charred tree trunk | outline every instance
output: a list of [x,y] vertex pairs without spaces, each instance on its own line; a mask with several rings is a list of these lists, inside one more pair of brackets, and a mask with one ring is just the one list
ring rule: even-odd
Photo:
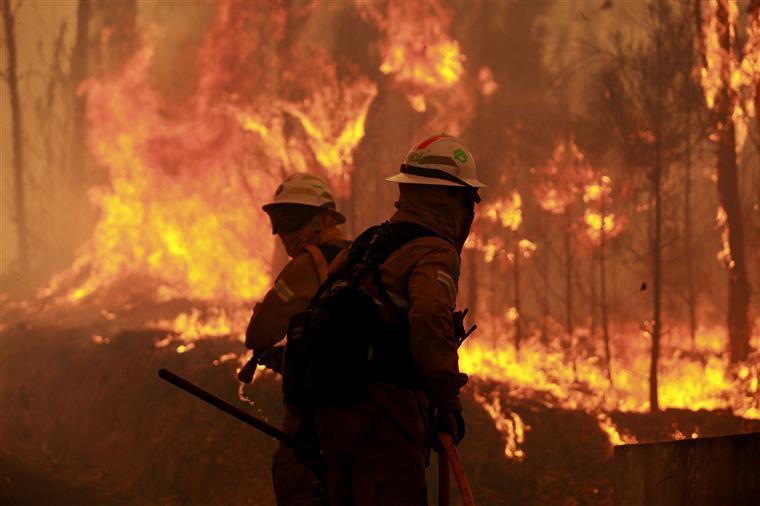
[[[729,338],[729,350],[730,360],[735,363],[748,357],[750,349],[749,305],[751,294],[751,288],[748,277],[744,243],[744,232],[737,171],[736,144],[736,136],[732,115],[737,97],[731,86],[731,70],[730,59],[735,53],[734,42],[727,0],[718,0],[715,14],[717,22],[717,38],[721,51],[720,69],[721,87],[717,91],[712,109],[716,119],[715,126],[717,136],[717,187],[720,204],[726,215],[729,257],[728,262],[728,306],[727,323]],[[698,45],[703,67],[707,65],[701,7],[700,2],[695,1],[695,14],[698,33]],[[758,11],[757,1],[753,1],[750,7],[750,13]]]
[[602,194],[600,207],[601,211],[602,224],[600,232],[599,260],[600,278],[601,313],[603,340],[605,352],[606,367],[607,377],[611,388],[614,387],[611,369],[611,356],[609,334],[609,325],[607,295],[606,270],[606,238],[605,223],[606,213],[604,199],[604,194]]
[[729,349],[731,362],[736,362],[747,359],[749,352],[749,341],[750,331],[748,314],[751,289],[748,278],[744,250],[744,235],[738,184],[734,126],[729,114],[719,136],[718,159],[718,186],[719,200],[727,216],[728,241],[730,256],[728,268],[729,272],[729,295],[727,320],[729,336]]
[[731,362],[737,362],[748,358],[750,333],[749,318],[749,305],[751,290],[748,278],[744,245],[744,234],[737,168],[735,127],[732,118],[733,108],[736,98],[730,84],[730,68],[728,59],[733,50],[728,7],[726,1],[719,1],[716,13],[719,27],[718,40],[724,56],[722,63],[722,86],[715,99],[715,107],[718,117],[718,149],[717,164],[719,201],[727,216],[728,243],[730,254],[729,267],[729,295],[727,320],[729,336],[729,349]]
[[78,92],[79,85],[86,78],[88,69],[88,34],[90,14],[90,0],[79,0],[77,12],[77,29],[76,38],[71,57],[70,83],[72,88],[73,114],[73,122],[71,136],[69,167],[70,186],[78,193],[77,185],[81,184],[86,148],[86,98]]
[[[658,389],[658,365],[660,350],[661,324],[661,293],[662,289],[661,268],[661,179],[662,169],[660,163],[660,146],[657,146],[657,161],[652,176],[652,189],[654,196],[655,213],[654,222],[654,233],[651,240],[653,282],[653,323],[651,333],[652,342],[651,347],[650,378],[650,411],[655,412],[659,410]],[[660,143],[659,136],[656,142]]]
[[[87,168],[86,123],[86,97],[79,93],[79,86],[87,76],[88,70],[88,58],[90,11],[90,0],[79,0],[77,11],[77,26],[76,39],[71,55],[70,75],[69,79],[72,92],[71,98],[72,102],[73,121],[70,135],[68,169],[68,192],[70,203],[73,207],[75,216],[83,217],[86,200],[81,198],[82,193],[86,189],[89,177]],[[76,231],[71,237],[75,243],[84,238],[85,234],[85,224],[79,220],[75,223]]]
[[573,264],[572,252],[571,235],[569,230],[570,222],[569,212],[565,212],[565,229],[563,233],[563,239],[565,266],[565,325],[568,338],[571,339],[574,332],[573,309],[573,296],[572,285],[573,277],[572,262]]
[[[689,137],[686,144],[685,163],[684,215],[684,245],[683,254],[686,262],[687,290],[687,307],[690,336],[693,349],[696,345],[696,336],[697,324],[696,311],[697,299],[694,275],[694,260],[692,250],[692,223],[691,196],[692,188],[691,171],[692,143]],[[691,118],[690,111],[687,110],[687,132],[690,137]]]
[[[490,262],[490,281],[489,285],[491,290],[490,297],[490,312],[492,316],[498,316],[500,320],[504,317],[504,300],[500,295],[503,289],[502,281],[503,275],[500,265],[500,259],[498,255]],[[492,346],[495,350],[503,345],[502,338],[497,333],[493,333],[492,342]]]
[[516,231],[513,235],[513,272],[514,294],[514,305],[516,316],[514,321],[515,341],[514,342],[516,353],[519,354],[522,337],[522,324],[521,326],[522,314],[520,284],[520,257],[521,255],[519,242]]
[[663,92],[661,46],[661,31],[655,30],[655,99],[653,112],[653,118],[655,134],[654,157],[654,165],[650,173],[651,191],[654,202],[654,214],[653,233],[650,237],[650,247],[652,262],[653,290],[653,319],[651,333],[652,342],[651,347],[650,378],[650,411],[655,412],[659,410],[658,384],[658,368],[662,322],[661,307],[662,283],[662,201],[663,153],[662,136],[663,132],[662,117]]
[[19,262],[20,271],[24,274],[28,273],[29,269],[28,223],[27,222],[24,179],[25,173],[25,168],[23,146],[23,129],[22,114],[19,95],[18,84],[17,52],[16,43],[14,14],[10,4],[10,0],[2,0],[2,14],[8,60],[6,71],[11,107],[13,144],[14,170],[15,218],[17,229],[17,235]]
[[541,341],[544,347],[548,347],[549,340],[548,329],[548,321],[551,313],[550,302],[550,296],[549,281],[550,277],[549,266],[550,242],[547,234],[543,241],[544,247],[541,253],[541,273],[543,280],[540,303],[542,312],[541,329]]
[[590,336],[593,342],[597,334],[598,320],[598,314],[597,309],[599,305],[597,290],[597,281],[596,264],[597,266],[599,251],[592,251],[591,258],[589,264],[590,288],[590,299],[589,303],[590,317]]
[[572,287],[573,279],[573,263],[570,208],[565,210],[565,222],[564,226],[563,239],[565,263],[565,309],[566,315],[565,322],[567,338],[566,348],[569,352],[572,363],[574,376],[577,380],[577,369],[575,353],[574,321],[573,316],[573,291]]

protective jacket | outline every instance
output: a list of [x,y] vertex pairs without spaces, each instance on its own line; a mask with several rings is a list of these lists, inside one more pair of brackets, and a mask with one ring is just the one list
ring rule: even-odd
[[[436,233],[437,237],[423,237],[410,241],[390,256],[380,267],[382,282],[394,304],[407,312],[410,328],[410,351],[424,381],[429,388],[432,399],[439,407],[450,410],[462,409],[457,393],[467,380],[467,376],[459,372],[457,346],[454,337],[453,310],[457,293],[460,264],[460,253],[470,225],[460,209],[441,201],[440,193],[416,187],[413,198],[405,196],[403,190],[391,221],[410,221],[424,226]],[[372,383],[369,388],[369,395],[421,445],[426,435],[426,410],[428,400],[422,391],[385,383]],[[347,250],[340,253],[331,266],[331,271],[340,270],[347,260]]]
[[[304,310],[320,285],[320,280],[314,257],[302,246],[299,251],[283,269],[276,279],[274,284],[261,301],[254,306],[253,314],[247,327],[245,346],[258,352],[265,351],[273,346],[285,336],[290,318],[295,314]],[[329,262],[339,251],[348,246],[349,242],[342,238],[340,230],[335,226],[324,230],[313,242],[320,249]]]
[[[320,268],[326,275],[327,265],[348,244],[337,227],[333,226],[325,229],[316,238],[312,229],[306,228],[296,233],[281,236],[287,250],[296,253],[276,279],[273,287],[255,307],[246,332],[246,346],[258,353],[268,350],[285,336],[291,316],[304,310],[320,285]],[[314,502],[314,475],[299,462],[294,450],[280,443],[273,456],[272,470],[274,490],[277,504],[281,506],[311,506]],[[308,440],[311,427],[295,416],[286,408],[284,413],[283,428],[286,432],[303,440]],[[317,246],[322,254],[313,255],[308,249]]]

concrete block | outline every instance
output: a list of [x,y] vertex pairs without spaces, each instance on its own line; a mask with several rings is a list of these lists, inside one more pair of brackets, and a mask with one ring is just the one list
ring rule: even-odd
[[614,504],[621,506],[644,505],[648,506],[743,505],[760,506],[760,433],[618,446],[614,448],[613,462],[614,472]]

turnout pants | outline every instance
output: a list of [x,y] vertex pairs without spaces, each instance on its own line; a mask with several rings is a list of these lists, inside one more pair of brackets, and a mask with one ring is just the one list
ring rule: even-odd
[[425,479],[425,460],[424,437],[415,437],[405,430],[374,400],[366,399],[350,405],[324,407],[318,412],[317,427],[321,448],[326,459],[328,487],[332,506],[418,506],[428,504]]
[[[295,451],[288,446],[280,443],[273,456],[272,469],[273,482],[276,501],[278,506],[312,506],[314,502],[314,488],[317,478],[313,473],[297,461]],[[299,438],[304,438],[300,420],[285,407],[283,426],[285,432]]]

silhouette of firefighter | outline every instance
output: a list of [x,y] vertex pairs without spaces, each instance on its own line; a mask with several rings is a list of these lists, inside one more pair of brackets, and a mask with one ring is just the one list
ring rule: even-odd
[[425,467],[428,447],[437,446],[436,433],[446,432],[458,443],[465,431],[459,392],[468,377],[459,371],[457,347],[463,336],[462,312],[455,312],[461,250],[470,230],[481,184],[471,152],[455,138],[441,133],[418,144],[407,155],[398,174],[387,180],[399,184],[398,208],[388,222],[369,228],[333,260],[327,281],[322,284],[308,308],[291,319],[288,335],[283,386],[288,408],[299,416],[315,420],[320,448],[324,456],[330,498],[332,505],[426,505]]
[[[346,219],[337,209],[332,192],[327,184],[317,176],[298,172],[287,177],[277,189],[272,202],[262,206],[271,219],[273,233],[278,236],[291,260],[277,277],[273,287],[255,307],[246,332],[246,346],[254,350],[253,358],[240,374],[241,381],[250,382],[256,365],[262,363],[281,373],[283,347],[274,345],[285,336],[291,316],[304,310],[326,276],[329,263],[348,244],[338,226]],[[278,505],[312,505],[314,501],[316,476],[297,460],[296,452],[291,446],[280,443],[273,457],[272,472],[275,495]],[[305,426],[286,407],[282,430],[301,440],[313,442],[313,428]]]

